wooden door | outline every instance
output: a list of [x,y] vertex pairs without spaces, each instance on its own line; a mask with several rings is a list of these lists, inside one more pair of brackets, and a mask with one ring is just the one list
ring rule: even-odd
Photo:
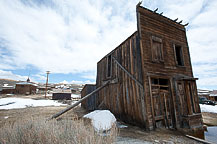
[[155,127],[165,127],[170,128],[172,125],[171,108],[171,100],[169,91],[167,90],[154,87],[152,87],[152,97],[154,113]]

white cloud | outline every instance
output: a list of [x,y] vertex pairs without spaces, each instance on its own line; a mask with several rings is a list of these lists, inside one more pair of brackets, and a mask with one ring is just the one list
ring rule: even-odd
[[35,77],[37,80],[44,81],[46,80],[46,76],[40,75],[41,74],[36,74],[32,76]]
[[19,80],[26,81],[28,77],[29,76],[23,76],[14,74],[10,71],[6,71],[0,70],[0,78],[2,79],[6,79]]
[[69,82],[65,80],[59,83],[63,84],[69,84]]
[[[12,2],[8,1],[0,1],[0,38],[8,42],[6,47],[10,54],[10,58],[14,63],[15,67],[24,67],[27,65],[31,65],[37,68],[41,71],[51,70],[54,73],[75,73],[89,71],[96,71],[96,63],[107,53],[113,49],[126,38],[136,30],[135,11],[135,4],[131,5],[123,5],[118,12],[112,5],[118,5],[118,2],[113,2],[109,5],[105,5],[97,0],[97,4],[87,1],[65,1],[53,1],[55,6],[51,7],[41,5],[39,6],[33,3],[27,5],[19,1]],[[125,20],[124,18],[126,10],[133,11],[133,20]]]
[[[122,0],[118,1],[113,0],[107,1],[95,0],[94,2],[89,0],[79,1],[66,0],[62,1],[57,0],[53,0],[51,4],[47,3],[38,5],[33,2],[25,2],[31,4],[25,4],[18,0],[16,1],[0,1],[0,65],[0,69],[4,70],[8,70],[27,67],[27,64],[37,68],[42,72],[49,70],[53,73],[82,73],[84,78],[95,79],[96,65],[99,60],[118,45],[136,30],[136,13],[135,9],[138,1],[126,1]],[[190,23],[187,29],[187,33],[194,73],[196,77],[201,78],[198,82],[199,86],[211,85],[217,87],[217,84],[212,80],[216,78],[216,74],[217,69],[216,64],[217,59],[216,54],[217,42],[217,21],[216,17],[217,9],[217,1],[196,0],[177,0],[173,1],[169,0],[147,0],[142,4],[146,7],[152,9],[159,8],[158,12],[164,12],[164,15],[172,19],[178,18],[185,23]],[[37,78],[43,80],[46,78],[38,74]]]

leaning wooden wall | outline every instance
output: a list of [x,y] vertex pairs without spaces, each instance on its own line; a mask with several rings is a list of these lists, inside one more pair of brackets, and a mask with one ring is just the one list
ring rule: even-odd
[[108,109],[114,114],[118,117],[124,121],[131,123],[138,124],[145,126],[145,111],[143,95],[143,87],[140,86],[131,78],[116,64],[114,60],[112,60],[112,71],[111,78],[107,77],[107,60],[109,55],[113,57],[136,79],[143,85],[143,78],[141,60],[141,53],[140,49],[138,33],[136,32],[126,40],[109,54],[102,59],[98,62],[97,67],[97,87],[100,87],[105,81],[111,80],[111,84],[110,84],[98,93],[99,97],[97,97],[97,104]]
[[[92,110],[97,109],[96,100],[96,96],[98,95],[94,94],[88,98],[81,103],[81,106],[86,109],[88,110]],[[86,84],[82,90],[81,93],[81,98],[85,97],[87,95],[96,89],[96,85],[92,84]]]

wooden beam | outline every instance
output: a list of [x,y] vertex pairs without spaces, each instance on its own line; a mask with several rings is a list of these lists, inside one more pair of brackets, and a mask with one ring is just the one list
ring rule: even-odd
[[112,55],[112,58],[123,71],[131,78],[141,87],[143,88],[143,85],[131,74],[115,59]]
[[185,136],[189,138],[197,141],[205,144],[213,144],[210,142],[199,138],[193,137],[195,136],[186,135]]
[[154,11],[154,13],[156,13],[158,9],[157,7]]
[[150,96],[151,102],[151,106],[152,118],[153,124],[153,128],[156,128],[155,120],[154,109],[153,105],[154,107],[153,102],[152,90],[151,85],[151,78],[149,75],[148,79],[149,85]]
[[85,96],[80,100],[75,103],[67,108],[55,114],[50,118],[47,120],[50,120],[58,117],[70,110],[75,107],[88,98],[100,90],[106,86],[111,82],[109,80],[108,82],[104,84],[100,87],[95,90],[89,94]]
[[181,24],[183,20],[182,19],[179,23],[178,21],[178,24]]
[[171,93],[172,108],[173,118],[174,118],[172,122],[175,129],[176,127],[177,129],[178,124],[177,126],[178,123],[176,111],[175,101],[174,98],[175,97],[174,88],[173,90],[175,83],[173,83],[172,79],[168,80],[170,81],[170,85],[171,89],[170,87]]
[[182,26],[188,26],[190,24],[188,23],[187,23]]
[[173,21],[175,22],[179,19],[177,18]]
[[169,124],[168,119],[169,121],[168,116],[167,104],[167,100],[165,94],[166,93],[163,93],[163,97],[165,110],[166,117],[165,115],[166,122],[165,126],[166,126],[166,124],[169,129]]

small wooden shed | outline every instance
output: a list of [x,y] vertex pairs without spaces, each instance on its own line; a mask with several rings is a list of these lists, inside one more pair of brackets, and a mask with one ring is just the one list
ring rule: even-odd
[[55,89],[53,90],[52,99],[55,100],[71,100],[71,90],[69,89]]
[[[196,79],[193,75],[191,62],[185,26],[175,20],[170,19],[156,12],[148,9],[141,6],[137,5],[136,9],[137,19],[137,30],[117,47],[101,59],[97,64],[97,73],[96,88],[98,88],[109,82],[110,83],[98,92],[96,98],[94,97],[89,98],[85,103],[92,103],[93,98],[98,110],[102,105],[108,109],[120,119],[126,122],[144,127],[145,129],[150,130],[161,127],[176,128],[197,128],[202,127],[202,119],[197,92]],[[90,86],[86,85],[82,94],[82,97],[87,94]]]

